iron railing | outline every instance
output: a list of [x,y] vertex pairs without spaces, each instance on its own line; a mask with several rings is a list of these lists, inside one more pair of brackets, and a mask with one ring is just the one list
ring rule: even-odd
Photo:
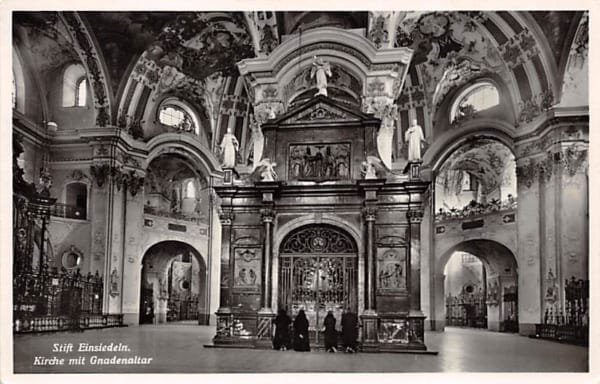
[[41,272],[37,270],[22,271],[13,278],[13,295],[14,331],[18,333],[28,332],[58,331],[63,329],[80,328],[94,328],[108,326],[121,325],[123,321],[110,316],[102,314],[103,278],[98,273],[83,275],[78,270],[70,272],[63,268],[60,272],[55,268],[50,271],[43,267]]
[[570,280],[565,280],[565,300],[564,311],[561,307],[549,306],[545,310],[543,323],[536,325],[536,332],[532,337],[547,339],[576,344],[588,345],[589,341],[589,280],[577,279],[573,276]]
[[435,222],[438,222],[450,220],[463,219],[471,217],[487,215],[500,212],[512,211],[517,209],[517,203],[516,199],[511,199],[505,201],[493,200],[488,203],[480,203],[473,201],[460,209],[454,208],[448,209],[440,208],[435,215]]
[[206,218],[204,214],[198,213],[185,213],[162,210],[158,208],[146,205],[144,208],[144,213],[150,215],[162,217],[170,218],[178,220],[187,221],[197,224],[206,224]]
[[480,328],[487,328],[487,306],[485,296],[481,293],[468,293],[464,292],[457,296],[448,296],[446,299],[446,325],[451,326],[462,326]]

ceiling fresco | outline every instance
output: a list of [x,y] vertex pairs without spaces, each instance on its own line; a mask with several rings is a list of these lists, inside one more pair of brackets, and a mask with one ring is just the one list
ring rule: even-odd
[[154,41],[161,32],[166,24],[175,17],[175,13],[163,12],[80,12],[92,29],[105,59],[111,80],[111,86],[114,94],[116,94],[120,83],[131,61],[145,50]]
[[440,169],[436,183],[443,185],[445,190],[457,194],[462,190],[463,172],[467,172],[476,177],[482,187],[482,193],[488,194],[494,191],[504,183],[507,171],[513,170],[515,165],[514,156],[509,148],[503,144],[495,140],[483,138],[478,138],[462,146],[454,152],[444,163]]
[[[81,61],[73,47],[73,43],[64,25],[61,21],[56,12],[43,12],[33,13],[15,12],[13,20],[13,28],[19,27],[23,27],[22,30],[26,35],[28,52],[35,61],[36,70],[43,78],[50,73],[59,69],[67,63],[76,62]],[[15,29],[13,29],[13,34],[17,39],[20,33]]]
[[466,83],[471,79],[486,73],[495,73],[507,78],[509,73],[498,48],[482,31],[478,24],[469,14],[460,12],[408,12],[398,26],[396,37],[396,45],[402,47],[409,47],[415,51],[411,64],[418,67],[423,78],[426,101],[428,106],[432,107],[437,105],[452,88]]
[[[487,27],[488,21],[508,17],[500,12],[471,12],[467,11],[435,12],[396,12],[394,24],[389,29],[378,19],[369,21],[369,12],[234,12],[83,12],[77,13],[85,22],[91,41],[95,41],[107,68],[112,95],[121,97],[108,98],[114,111],[109,111],[111,123],[119,122],[116,110],[129,110],[121,104],[131,102],[125,92],[119,93],[126,83],[141,83],[153,91],[147,103],[155,102],[165,93],[186,100],[198,108],[202,119],[208,120],[212,134],[218,138],[223,107],[227,101],[222,95],[234,92],[235,82],[227,82],[227,76],[238,77],[237,63],[244,59],[271,52],[278,45],[281,36],[323,26],[334,26],[354,29],[363,27],[366,38],[376,35],[398,47],[408,47],[414,50],[411,66],[411,77],[397,101],[398,108],[407,115],[412,112],[432,137],[435,126],[431,118],[452,91],[488,74],[507,84],[508,91],[525,94],[520,86],[530,81],[527,74],[536,70],[525,73],[525,63],[531,68],[534,57],[539,60],[540,46],[532,32],[537,22],[546,37],[557,64],[564,47],[570,47],[574,32],[572,26],[578,20],[580,12],[532,12],[512,21],[523,29],[506,36],[501,45]],[[31,53],[33,70],[40,72],[47,89],[65,63],[81,61],[69,32],[61,20],[67,12],[14,13],[15,36],[26,36],[22,40],[14,39]],[[332,97],[349,104],[358,104],[364,85],[339,67],[330,79]],[[313,83],[307,71],[294,78],[283,92],[296,96],[296,104],[310,96]],[[514,108],[526,113],[529,100],[514,100]],[[529,89],[529,98],[534,98],[539,89]],[[540,78],[540,88],[547,86],[541,82],[557,80]],[[469,162],[464,159],[460,166],[466,168]],[[535,117],[539,107],[529,114]],[[256,23],[249,21],[256,15]]]
[[179,14],[175,20],[164,28],[150,48],[148,58],[155,61],[162,66],[168,65],[197,80],[202,80],[212,74],[219,72],[224,76],[230,76],[237,73],[236,63],[245,58],[255,56],[251,38],[246,28],[243,13],[235,12],[220,17],[216,14]]

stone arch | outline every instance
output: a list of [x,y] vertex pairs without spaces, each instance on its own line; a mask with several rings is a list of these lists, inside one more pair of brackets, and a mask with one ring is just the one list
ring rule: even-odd
[[[192,265],[196,262],[198,267],[198,274],[197,278],[199,293],[198,321],[206,322],[208,317],[208,308],[209,286],[210,283],[208,266],[206,258],[198,249],[188,242],[180,240],[160,240],[146,246],[140,258],[140,272],[137,284],[140,291],[137,297],[137,309],[141,308],[144,294],[142,286],[152,280],[154,290],[163,290],[168,281],[167,276],[171,263],[178,254],[175,252],[167,257],[159,253],[152,253],[153,250],[160,251],[160,248],[164,248],[169,247],[179,251],[184,249],[189,250],[193,258],[191,261]],[[159,300],[154,304],[156,317],[158,315],[158,322],[162,323],[166,322],[167,309],[165,300]],[[144,274],[144,263],[147,262],[152,271],[147,270]],[[137,317],[141,321],[142,315],[140,312]],[[159,291],[158,295],[163,294]],[[162,279],[162,283],[158,279]],[[193,287],[193,279],[191,283]],[[156,298],[156,291],[154,295]]]
[[[364,287],[359,281],[364,274],[364,245],[360,227],[338,216],[330,214],[321,214],[311,213],[292,220],[280,226],[276,224],[273,239],[273,251],[272,284],[272,308],[277,308],[277,299],[279,279],[279,260],[280,248],[284,239],[289,235],[300,228],[310,225],[328,225],[336,228],[349,235],[353,240],[357,248],[359,282],[357,292],[358,296],[358,308],[360,312],[364,307]],[[282,219],[278,218],[278,221]]]
[[162,155],[169,154],[178,154],[188,159],[195,169],[203,171],[209,177],[223,177],[223,173],[219,162],[213,153],[205,146],[201,143],[200,139],[190,135],[175,133],[164,133],[153,138],[147,143],[148,155],[143,164],[143,168],[147,169],[152,160]]
[[[493,281],[495,285],[495,303],[486,299],[487,307],[487,325],[489,330],[497,331],[502,330],[507,309],[503,301],[503,293],[506,288],[512,289],[518,286],[518,262],[514,247],[495,240],[476,238],[460,240],[440,251],[435,251],[434,278],[435,282],[433,289],[436,320],[442,324],[441,331],[445,325],[446,307],[445,277],[444,270],[452,255],[456,252],[466,252],[478,258],[484,266],[486,279],[482,282],[487,289]],[[492,292],[488,290],[488,297]],[[518,307],[515,311],[518,315]]]
[[506,145],[515,155],[513,136],[514,132],[514,127],[507,123],[492,119],[477,118],[466,122],[456,129],[450,130],[445,132],[436,139],[431,147],[428,148],[423,157],[423,161],[424,167],[429,167],[435,172],[453,152],[464,144],[470,139],[477,137],[487,137],[495,139]]
[[504,243],[498,240],[483,239],[474,237],[472,238],[458,241],[439,252],[436,251],[436,258],[435,273],[443,273],[445,266],[454,252],[459,251],[470,253],[478,257],[487,266],[498,273],[507,273],[504,267],[512,266],[518,269],[518,262],[514,245]]

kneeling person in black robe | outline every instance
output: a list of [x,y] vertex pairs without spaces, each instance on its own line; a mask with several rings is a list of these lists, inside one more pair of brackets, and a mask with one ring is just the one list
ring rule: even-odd
[[345,349],[346,347],[346,352],[354,352],[357,350],[358,328],[358,316],[349,309],[347,309],[342,316],[342,338]]
[[279,350],[287,350],[290,346],[291,342],[290,338],[289,327],[291,323],[291,319],[286,313],[285,309],[280,309],[276,317],[273,322],[275,326],[275,333],[274,337],[273,342],[274,349]]
[[335,328],[336,320],[332,312],[333,311],[328,311],[324,321],[324,325],[325,329],[324,336],[325,348],[327,352],[337,352],[337,332]]
[[294,351],[310,351],[308,330],[309,326],[308,320],[305,314],[304,310],[300,310],[294,321]]

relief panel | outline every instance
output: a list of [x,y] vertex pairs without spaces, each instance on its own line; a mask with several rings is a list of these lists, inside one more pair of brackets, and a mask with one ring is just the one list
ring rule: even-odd
[[335,180],[345,180],[351,178],[350,161],[351,151],[351,147],[350,143],[317,143],[313,144],[290,144],[288,154],[288,180],[312,181]]
[[261,275],[261,259],[262,253],[260,248],[238,248],[235,249],[234,260],[234,289],[246,291],[260,291]]
[[377,294],[393,294],[406,291],[406,252],[407,254],[406,248],[390,248],[386,247],[377,249],[377,258],[376,269],[377,277]]

